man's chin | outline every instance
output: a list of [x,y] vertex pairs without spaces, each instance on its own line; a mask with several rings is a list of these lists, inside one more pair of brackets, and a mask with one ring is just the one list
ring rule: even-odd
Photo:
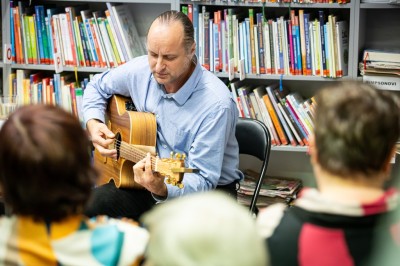
[[163,77],[157,76],[155,76],[156,81],[160,84],[164,85],[164,84],[168,83],[168,77],[166,76],[161,76]]

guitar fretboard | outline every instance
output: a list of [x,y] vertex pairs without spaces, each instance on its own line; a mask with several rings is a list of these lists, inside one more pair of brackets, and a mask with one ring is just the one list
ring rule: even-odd
[[[115,145],[117,150],[119,151],[120,157],[136,163],[146,157],[147,153],[147,152],[141,150],[125,142],[121,141],[116,141]],[[151,165],[152,169],[156,169],[156,158],[153,156],[151,156]]]

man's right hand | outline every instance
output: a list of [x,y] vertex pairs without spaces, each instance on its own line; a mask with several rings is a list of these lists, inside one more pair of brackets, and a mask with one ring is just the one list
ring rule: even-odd
[[109,149],[110,143],[111,145],[114,141],[115,135],[112,131],[111,132],[105,124],[95,119],[92,119],[88,121],[86,126],[92,141],[93,145],[98,151],[101,155],[112,158],[117,159],[117,150],[115,149]]

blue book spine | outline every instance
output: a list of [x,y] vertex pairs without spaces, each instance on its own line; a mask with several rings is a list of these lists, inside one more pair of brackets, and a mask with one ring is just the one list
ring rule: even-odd
[[38,65],[39,64],[44,64],[44,59],[45,61],[44,54],[44,50],[42,32],[42,25],[40,16],[39,12],[39,6],[35,6],[35,27],[37,38],[37,48],[39,51]]
[[37,94],[38,92],[37,98],[38,96],[37,100],[38,98],[38,103],[43,103],[43,97],[42,93],[43,89],[43,85],[42,82],[39,82],[38,85],[38,90]]
[[43,63],[48,64],[50,63],[49,48],[49,38],[47,33],[47,29],[46,25],[45,16],[44,6],[38,6],[39,16],[40,21],[41,25],[42,42],[43,46],[43,54],[45,62]]
[[297,39],[297,33],[296,26],[294,25],[292,25],[292,35],[293,53],[293,59],[294,65],[293,67],[294,75],[299,75],[298,62],[298,56]]
[[15,63],[15,44],[14,29],[14,25],[13,6],[13,2],[14,1],[10,0],[10,33],[11,49],[12,63]]
[[213,67],[214,65],[214,71],[219,71],[220,66],[219,55],[219,39],[218,24],[212,22],[212,20],[211,19],[211,24],[213,28],[213,33],[212,31],[213,37],[213,50],[214,57],[213,55],[214,62]]
[[251,48],[250,39],[250,23],[249,18],[246,18],[245,21],[245,36],[246,46],[247,48],[245,52],[246,52],[246,63],[245,61],[246,71],[245,71],[248,75],[251,71],[251,51],[250,46]]
[[320,33],[321,45],[322,66],[322,70],[323,76],[327,76],[327,70],[326,57],[325,46],[325,42],[324,27],[325,23],[324,18],[324,11],[322,10],[320,10],[318,14],[319,14]]
[[257,37],[258,43],[259,51],[255,51],[259,53],[259,64],[260,74],[264,74],[266,73],[265,64],[265,53],[264,49],[265,45],[263,37],[263,26],[262,28],[263,20],[263,14],[261,13],[256,13],[256,21],[257,31],[258,39]]
[[49,64],[53,64],[54,63],[54,59],[53,55],[54,47],[52,35],[51,30],[51,16],[49,20],[49,18],[47,15],[45,18],[45,24],[47,32],[48,40],[48,52]]
[[90,47],[88,41],[88,39],[85,33],[84,27],[85,27],[83,22],[80,22],[79,25],[79,32],[81,36],[82,44],[85,60],[86,65],[87,67],[90,66],[92,61],[93,61],[92,56],[88,49]]
[[242,22],[240,23],[239,24],[239,48],[240,54],[239,59],[244,61],[244,63],[246,59],[245,52],[245,24],[246,23]]
[[93,57],[94,57],[94,62],[100,63],[99,62],[99,61],[95,47],[94,41],[93,38],[90,27],[88,19],[86,19],[85,24],[89,39],[91,49]]
[[302,72],[302,62],[301,53],[300,36],[300,27],[297,25],[295,26],[296,30],[296,39],[297,57],[297,69],[299,70],[298,74],[300,75],[304,74]]
[[55,99],[55,104],[59,106],[61,103],[61,97],[60,92],[61,94],[60,87],[60,74],[56,74],[58,73],[54,74],[53,79]]
[[309,26],[310,14],[308,13],[304,13],[303,18],[304,16],[304,33],[305,37],[306,55],[306,69],[307,73],[303,73],[303,74],[310,75],[312,74],[311,57],[311,48],[310,37]]
[[199,53],[199,47],[198,43],[199,39],[199,24],[198,20],[199,8],[198,4],[193,4],[193,18],[194,36],[196,44],[196,54],[198,57]]

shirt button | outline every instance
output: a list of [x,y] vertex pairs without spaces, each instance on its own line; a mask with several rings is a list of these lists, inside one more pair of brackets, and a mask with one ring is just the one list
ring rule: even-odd
[[165,150],[167,147],[166,145],[162,145],[162,146]]

